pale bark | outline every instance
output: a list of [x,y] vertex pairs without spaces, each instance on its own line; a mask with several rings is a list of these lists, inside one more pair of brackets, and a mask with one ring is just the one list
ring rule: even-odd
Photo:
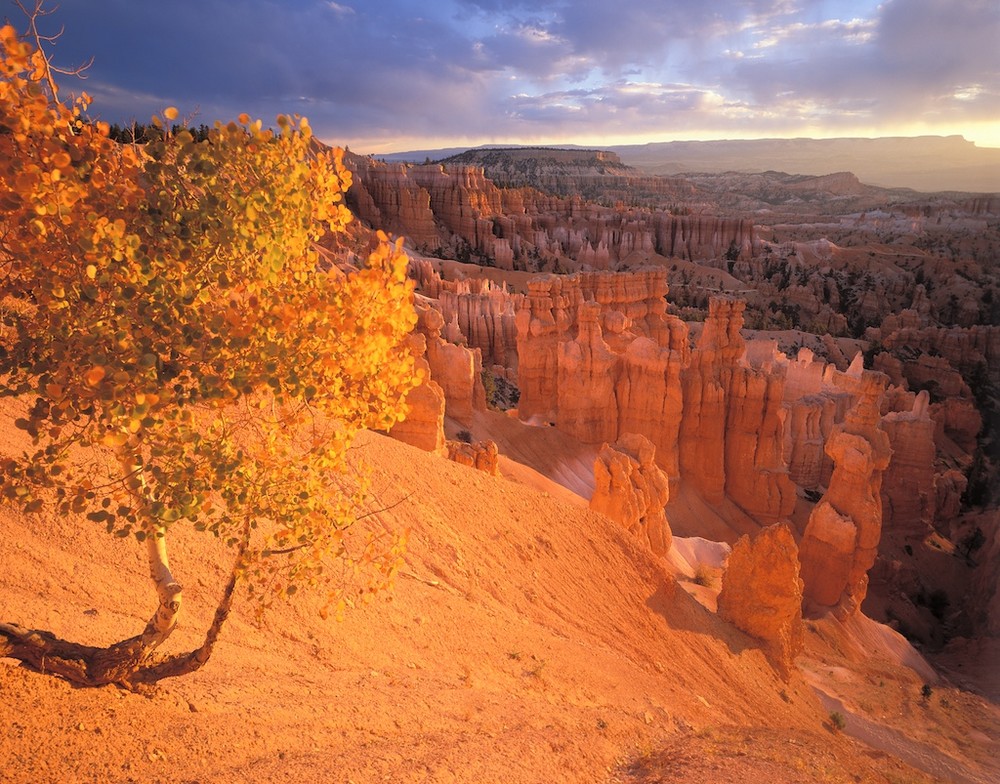
[[211,624],[200,647],[188,652],[164,657],[156,655],[155,650],[173,631],[181,602],[181,588],[170,573],[164,535],[149,536],[147,545],[151,577],[157,588],[159,607],[141,634],[105,648],[82,645],[60,639],[47,631],[30,629],[14,624],[0,622],[0,655],[18,659],[40,672],[57,675],[80,685],[95,686],[115,683],[130,689],[138,689],[168,677],[175,677],[199,670],[210,658],[222,627],[230,612],[237,582],[245,566],[245,557],[249,544],[251,525],[245,521],[231,570]]
[[163,643],[175,628],[182,601],[182,587],[175,580],[170,570],[167,552],[165,530],[159,526],[154,535],[148,536],[146,540],[151,579],[156,589],[159,600],[158,608],[142,633],[141,638],[143,646],[151,650]]

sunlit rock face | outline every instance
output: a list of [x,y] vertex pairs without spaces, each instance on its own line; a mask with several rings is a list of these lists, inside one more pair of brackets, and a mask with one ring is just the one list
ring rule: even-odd
[[447,415],[466,426],[471,425],[474,410],[486,409],[485,394],[480,376],[482,368],[480,352],[445,340],[442,336],[442,330],[445,326],[444,318],[437,309],[424,303],[417,303],[418,318],[417,331],[426,339],[424,356],[429,366],[431,377],[442,389],[445,397]]
[[665,210],[601,206],[576,196],[559,197],[531,188],[498,188],[479,166],[386,164],[358,156],[348,156],[347,163],[355,175],[348,202],[362,220],[396,234],[407,236],[414,248],[430,253],[447,247],[458,256],[472,253],[501,269],[540,271],[541,265],[558,263],[564,271],[605,270],[621,265],[636,252],[689,259],[718,259],[728,254],[749,258],[760,247],[752,220],[696,214],[676,216]]
[[769,524],[789,515],[794,507],[796,494],[784,457],[784,430],[787,413],[783,405],[785,378],[785,364],[766,361],[756,368],[747,361],[746,345],[740,333],[745,305],[742,301],[712,298],[709,304],[709,313],[688,367],[682,371],[683,411],[679,433],[680,466],[682,477],[693,484],[709,503],[718,503],[727,496],[756,519]]
[[765,528],[753,538],[745,535],[738,540],[729,556],[718,600],[718,614],[750,635],[764,642],[765,648],[778,670],[787,678],[793,670],[795,656],[803,649],[803,627],[801,611],[803,592],[803,582],[799,575],[798,549],[791,527],[784,522]]
[[491,440],[484,440],[472,443],[449,440],[447,444],[447,453],[450,460],[484,472],[493,476],[499,476],[499,451],[496,443]]
[[867,592],[868,572],[876,559],[882,524],[881,486],[883,473],[889,464],[891,451],[888,434],[880,428],[879,402],[887,381],[885,374],[862,369],[860,354],[847,373],[833,375],[834,383],[849,393],[855,402],[841,423],[836,426],[824,449],[834,465],[827,490],[811,514],[800,544],[800,556],[806,609],[811,612],[833,611],[845,619],[857,611]]
[[663,557],[669,551],[672,535],[664,510],[669,498],[669,484],[666,476],[655,462],[655,448],[649,440],[639,434],[625,433],[614,445],[604,444],[594,463],[595,490],[590,502],[591,508],[604,514],[647,542],[654,553]]
[[430,300],[440,312],[445,322],[440,334],[448,341],[481,350],[483,364],[489,367],[496,366],[516,372],[517,362],[515,314],[525,296],[510,292],[505,285],[496,284],[485,278],[469,278],[458,280],[444,280],[428,259],[415,258],[410,261],[409,274],[416,282],[418,291]]
[[440,385],[431,378],[430,367],[425,357],[427,345],[425,335],[414,332],[409,338],[409,347],[415,358],[415,368],[422,380],[420,384],[409,392],[406,399],[408,411],[406,418],[392,427],[389,433],[392,437],[426,451],[443,453],[445,446],[444,424],[445,410],[445,394]]
[[517,314],[519,414],[523,420],[551,422],[585,443],[615,442],[622,433],[634,432],[646,436],[657,449],[657,462],[673,478],[678,477],[677,434],[681,417],[681,370],[688,360],[687,327],[682,321],[666,313],[666,276],[663,270],[648,270],[631,273],[581,273],[564,277],[544,276],[529,283],[529,292]]

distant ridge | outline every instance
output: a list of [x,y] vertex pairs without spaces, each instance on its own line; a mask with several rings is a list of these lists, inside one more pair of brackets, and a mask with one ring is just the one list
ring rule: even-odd
[[[615,145],[600,148],[618,155],[622,163],[649,174],[674,175],[690,172],[764,172],[770,170],[803,175],[824,175],[847,171],[853,172],[863,183],[885,187],[902,187],[926,192],[955,191],[979,193],[1000,193],[1000,148],[981,148],[960,136],[919,136],[911,137],[734,140],[657,142],[639,145]],[[590,148],[566,144],[542,147],[523,145],[492,145],[403,152],[374,156],[385,161],[422,163],[427,160],[438,161],[472,150],[503,149],[585,150]]]

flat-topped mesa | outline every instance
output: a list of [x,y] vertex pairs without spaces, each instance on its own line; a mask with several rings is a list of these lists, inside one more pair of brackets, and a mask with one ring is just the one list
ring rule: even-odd
[[804,606],[811,613],[833,612],[845,620],[858,610],[867,592],[868,571],[874,563],[881,534],[882,520],[881,486],[883,473],[889,464],[891,455],[889,437],[880,427],[879,401],[885,390],[887,378],[884,374],[863,369],[860,353],[846,373],[832,373],[831,380],[856,400],[825,444],[825,451],[835,464],[827,490],[811,514],[800,544],[800,557],[805,585]]
[[713,296],[709,303],[709,313],[688,367],[682,371],[683,413],[679,433],[680,468],[683,481],[692,483],[709,503],[719,503],[727,496],[758,521],[772,523],[789,515],[794,507],[796,494],[784,458],[784,426],[786,414],[783,404],[785,365],[768,362],[756,367],[748,362],[745,342],[741,334],[745,302]]

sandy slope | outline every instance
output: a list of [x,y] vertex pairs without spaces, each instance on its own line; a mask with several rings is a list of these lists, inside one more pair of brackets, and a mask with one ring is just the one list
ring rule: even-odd
[[[619,781],[919,782],[932,779],[825,726],[828,712],[801,676],[783,684],[748,638],[722,622],[690,597],[635,541],[604,518],[553,494],[475,472],[382,437],[369,434],[355,453],[372,464],[376,507],[408,500],[373,518],[381,525],[410,528],[410,549],[394,597],[350,612],[343,624],[319,620],[315,596],[275,608],[260,626],[241,600],[212,660],[200,673],[164,684],[151,698],[108,688],[87,691],[0,661],[0,780],[13,784],[62,781],[127,782],[586,782]],[[76,519],[24,518],[3,507],[0,516],[0,617],[90,643],[105,643],[137,632],[153,606],[136,543],[111,539],[97,526]],[[169,642],[175,650],[196,644],[221,585],[227,554],[209,537],[179,530],[171,533],[172,565],[187,589],[183,626]],[[826,641],[813,658],[837,647]]]

